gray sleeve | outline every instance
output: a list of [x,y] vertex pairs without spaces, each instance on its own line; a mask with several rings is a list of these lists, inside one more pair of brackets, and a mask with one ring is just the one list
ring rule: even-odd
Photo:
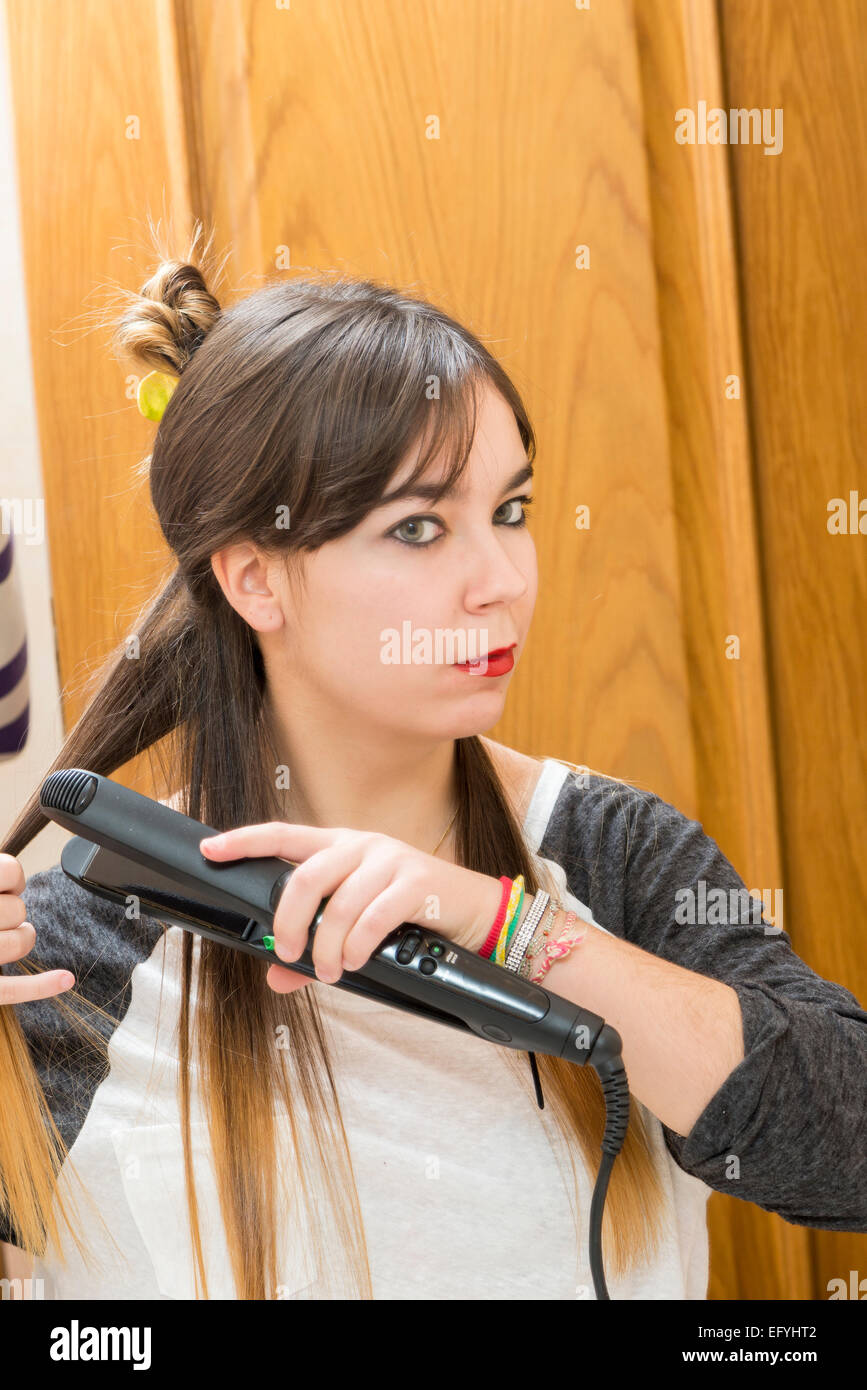
[[731,1073],[684,1138],[663,1125],[666,1145],[680,1167],[716,1189],[757,1205],[794,1224],[843,1231],[867,1231],[867,1014],[851,991],[816,974],[792,949],[790,936],[770,921],[778,897],[762,906],[747,896],[746,885],[703,827],[654,794],[633,791],[626,830],[623,911],[624,936],[636,945],[685,968],[728,983],[738,994],[743,1018],[744,1059]]
[[[77,979],[72,991],[61,995],[97,1034],[81,1033],[58,1006],[56,996],[4,1006],[14,1008],[50,1111],[67,1148],[71,1148],[85,1120],[98,1086],[108,1073],[107,1043],[127,1010],[131,995],[131,974],[136,963],[147,958],[161,933],[161,925],[143,916],[137,920],[126,919],[123,906],[104,900],[78,885],[57,865],[30,876],[21,895],[37,939],[26,960],[46,970],[68,967]],[[20,1244],[8,1217],[0,1211],[0,1240]],[[0,967],[1,974],[13,976],[25,973],[16,961]],[[69,997],[77,993],[87,1002],[83,1005]],[[97,1004],[102,1013],[86,1007]]]

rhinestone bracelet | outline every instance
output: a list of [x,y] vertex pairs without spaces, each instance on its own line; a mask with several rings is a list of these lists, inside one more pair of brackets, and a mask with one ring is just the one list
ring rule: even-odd
[[505,963],[507,969],[517,974],[519,965],[523,957],[525,949],[530,942],[550,900],[550,896],[547,892],[539,891],[534,897],[526,917],[519,927]]

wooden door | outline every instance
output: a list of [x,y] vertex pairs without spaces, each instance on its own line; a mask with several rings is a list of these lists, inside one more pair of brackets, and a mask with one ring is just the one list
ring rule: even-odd
[[[863,233],[865,7],[839,0],[573,3],[569,0],[275,0],[6,0],[18,145],[21,217],[66,727],[81,713],[81,677],[121,638],[164,559],[163,541],[133,468],[149,450],[152,428],[136,411],[126,368],[114,361],[86,315],[110,278],[136,288],[148,272],[144,217],[166,211],[183,231],[201,216],[231,250],[231,295],[252,291],[265,275],[327,265],[418,290],[461,318],[490,343],[523,390],[540,438],[536,516],[541,591],[531,639],[497,738],[528,752],[555,755],[642,783],[701,821],[750,885],[786,886],[788,932],[807,963],[867,999],[867,962],[863,948],[865,779],[863,603],[867,580],[864,540],[827,535],[824,499],[867,484],[858,471],[866,306],[858,259]],[[864,1237],[808,1231],[720,1193],[711,1197],[711,1298],[823,1298],[833,1275],[867,1266]],[[785,152],[677,144],[674,111],[706,104],[777,107],[785,94]],[[148,790],[144,768],[128,768],[129,783]],[[82,563],[81,534],[99,538]]]

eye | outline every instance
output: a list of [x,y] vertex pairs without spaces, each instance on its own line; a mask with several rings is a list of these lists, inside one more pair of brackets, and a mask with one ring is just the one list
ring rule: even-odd
[[416,548],[424,548],[432,543],[438,537],[432,536],[425,540],[418,541],[412,535],[407,539],[397,533],[407,528],[416,528],[415,535],[419,535],[419,529],[426,525],[436,525],[436,519],[432,517],[417,516],[408,518],[387,533],[391,537],[406,545],[410,545]]
[[[421,515],[408,518],[386,533],[387,537],[393,538],[402,544],[414,548],[426,548],[441,537],[434,535],[425,540],[420,540],[412,537],[408,539],[398,533],[407,528],[415,528],[415,538],[420,534],[419,529],[426,524],[440,525],[439,518]],[[509,499],[496,510],[500,512],[517,504],[523,504],[519,515],[508,520],[502,520],[498,524],[516,528],[527,525],[527,511],[533,500],[532,496],[522,495]]]
[[532,496],[525,495],[521,495],[508,500],[503,506],[508,507],[518,504],[522,504],[520,513],[517,517],[503,523],[510,526],[519,527],[525,525],[528,519],[527,512],[533,500]]

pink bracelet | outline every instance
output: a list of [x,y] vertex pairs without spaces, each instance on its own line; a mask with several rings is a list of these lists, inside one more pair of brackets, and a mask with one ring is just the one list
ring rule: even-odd
[[575,912],[570,910],[566,914],[563,926],[557,937],[546,939],[539,953],[539,961],[529,978],[534,982],[540,982],[554,962],[567,956],[575,946],[581,942],[586,935],[589,924],[580,920]]

